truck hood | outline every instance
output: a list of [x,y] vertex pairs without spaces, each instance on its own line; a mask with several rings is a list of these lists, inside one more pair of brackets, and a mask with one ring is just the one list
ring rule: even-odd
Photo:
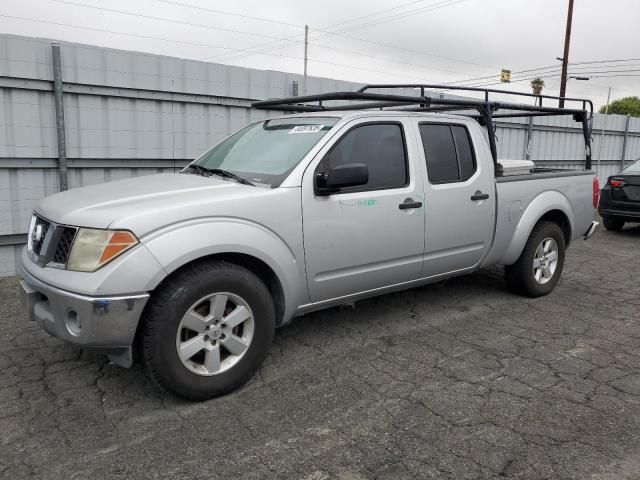
[[[60,224],[96,228],[108,228],[116,223],[118,228],[128,228],[138,234],[147,232],[136,232],[136,218],[156,216],[160,225],[166,218],[165,213],[179,209],[183,211],[196,210],[204,204],[221,203],[229,205],[228,201],[234,198],[264,194],[269,189],[244,185],[215,176],[205,177],[199,175],[167,173],[143,176],[74,189],[56,194],[45,198],[36,206],[36,211],[45,218]],[[141,222],[149,226],[149,221]]]

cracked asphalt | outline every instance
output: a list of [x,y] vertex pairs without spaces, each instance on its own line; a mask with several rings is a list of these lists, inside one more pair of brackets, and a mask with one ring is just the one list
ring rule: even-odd
[[0,477],[9,479],[162,478],[243,478],[348,479],[443,478],[460,479],[513,478],[640,479],[640,226],[615,233],[599,231],[591,241],[577,241],[569,249],[562,281],[552,295],[532,301],[508,292],[500,269],[486,270],[447,282],[359,302],[355,310],[333,309],[308,315],[279,330],[267,361],[254,379],[238,392],[203,403],[188,403],[156,389],[139,366],[129,371],[110,364],[103,357],[68,346],[24,321],[19,307],[17,278],[0,279]]

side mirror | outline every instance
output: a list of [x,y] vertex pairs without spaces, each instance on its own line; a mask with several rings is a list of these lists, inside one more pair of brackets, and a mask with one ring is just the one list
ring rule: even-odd
[[318,195],[329,195],[338,191],[343,188],[365,185],[369,180],[369,175],[368,168],[365,164],[357,163],[340,165],[325,172],[317,172],[315,179],[315,190]]

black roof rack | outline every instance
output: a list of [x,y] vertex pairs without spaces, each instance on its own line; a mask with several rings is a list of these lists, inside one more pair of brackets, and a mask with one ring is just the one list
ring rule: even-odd
[[[495,132],[494,119],[503,118],[572,115],[575,121],[582,123],[585,142],[585,169],[591,169],[591,122],[593,115],[593,103],[587,99],[549,96],[502,90],[460,86],[429,84],[373,84],[364,86],[355,92],[337,92],[266,100],[253,102],[252,107],[284,111],[307,112],[340,111],[350,110],[391,108],[395,110],[429,112],[457,112],[474,117],[491,132]],[[491,94],[535,98],[535,105],[491,100]],[[483,93],[484,99],[447,98],[439,94],[444,91]],[[380,90],[403,89],[419,90],[419,95],[404,95],[392,93],[372,93],[367,90]],[[488,136],[494,162],[497,167],[497,149],[494,134]],[[558,107],[543,105],[544,100],[553,100],[563,104],[575,104],[574,108]],[[356,103],[342,104],[327,104],[327,102],[348,101]]]

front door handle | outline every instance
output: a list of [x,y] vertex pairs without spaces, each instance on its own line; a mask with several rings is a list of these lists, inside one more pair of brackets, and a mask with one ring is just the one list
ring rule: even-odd
[[422,202],[416,201],[411,201],[410,199],[406,199],[403,203],[399,204],[399,209],[403,210],[421,208],[422,206]]
[[489,194],[483,194],[480,192],[477,193],[471,196],[471,200],[474,201],[476,201],[485,200],[489,198]]

